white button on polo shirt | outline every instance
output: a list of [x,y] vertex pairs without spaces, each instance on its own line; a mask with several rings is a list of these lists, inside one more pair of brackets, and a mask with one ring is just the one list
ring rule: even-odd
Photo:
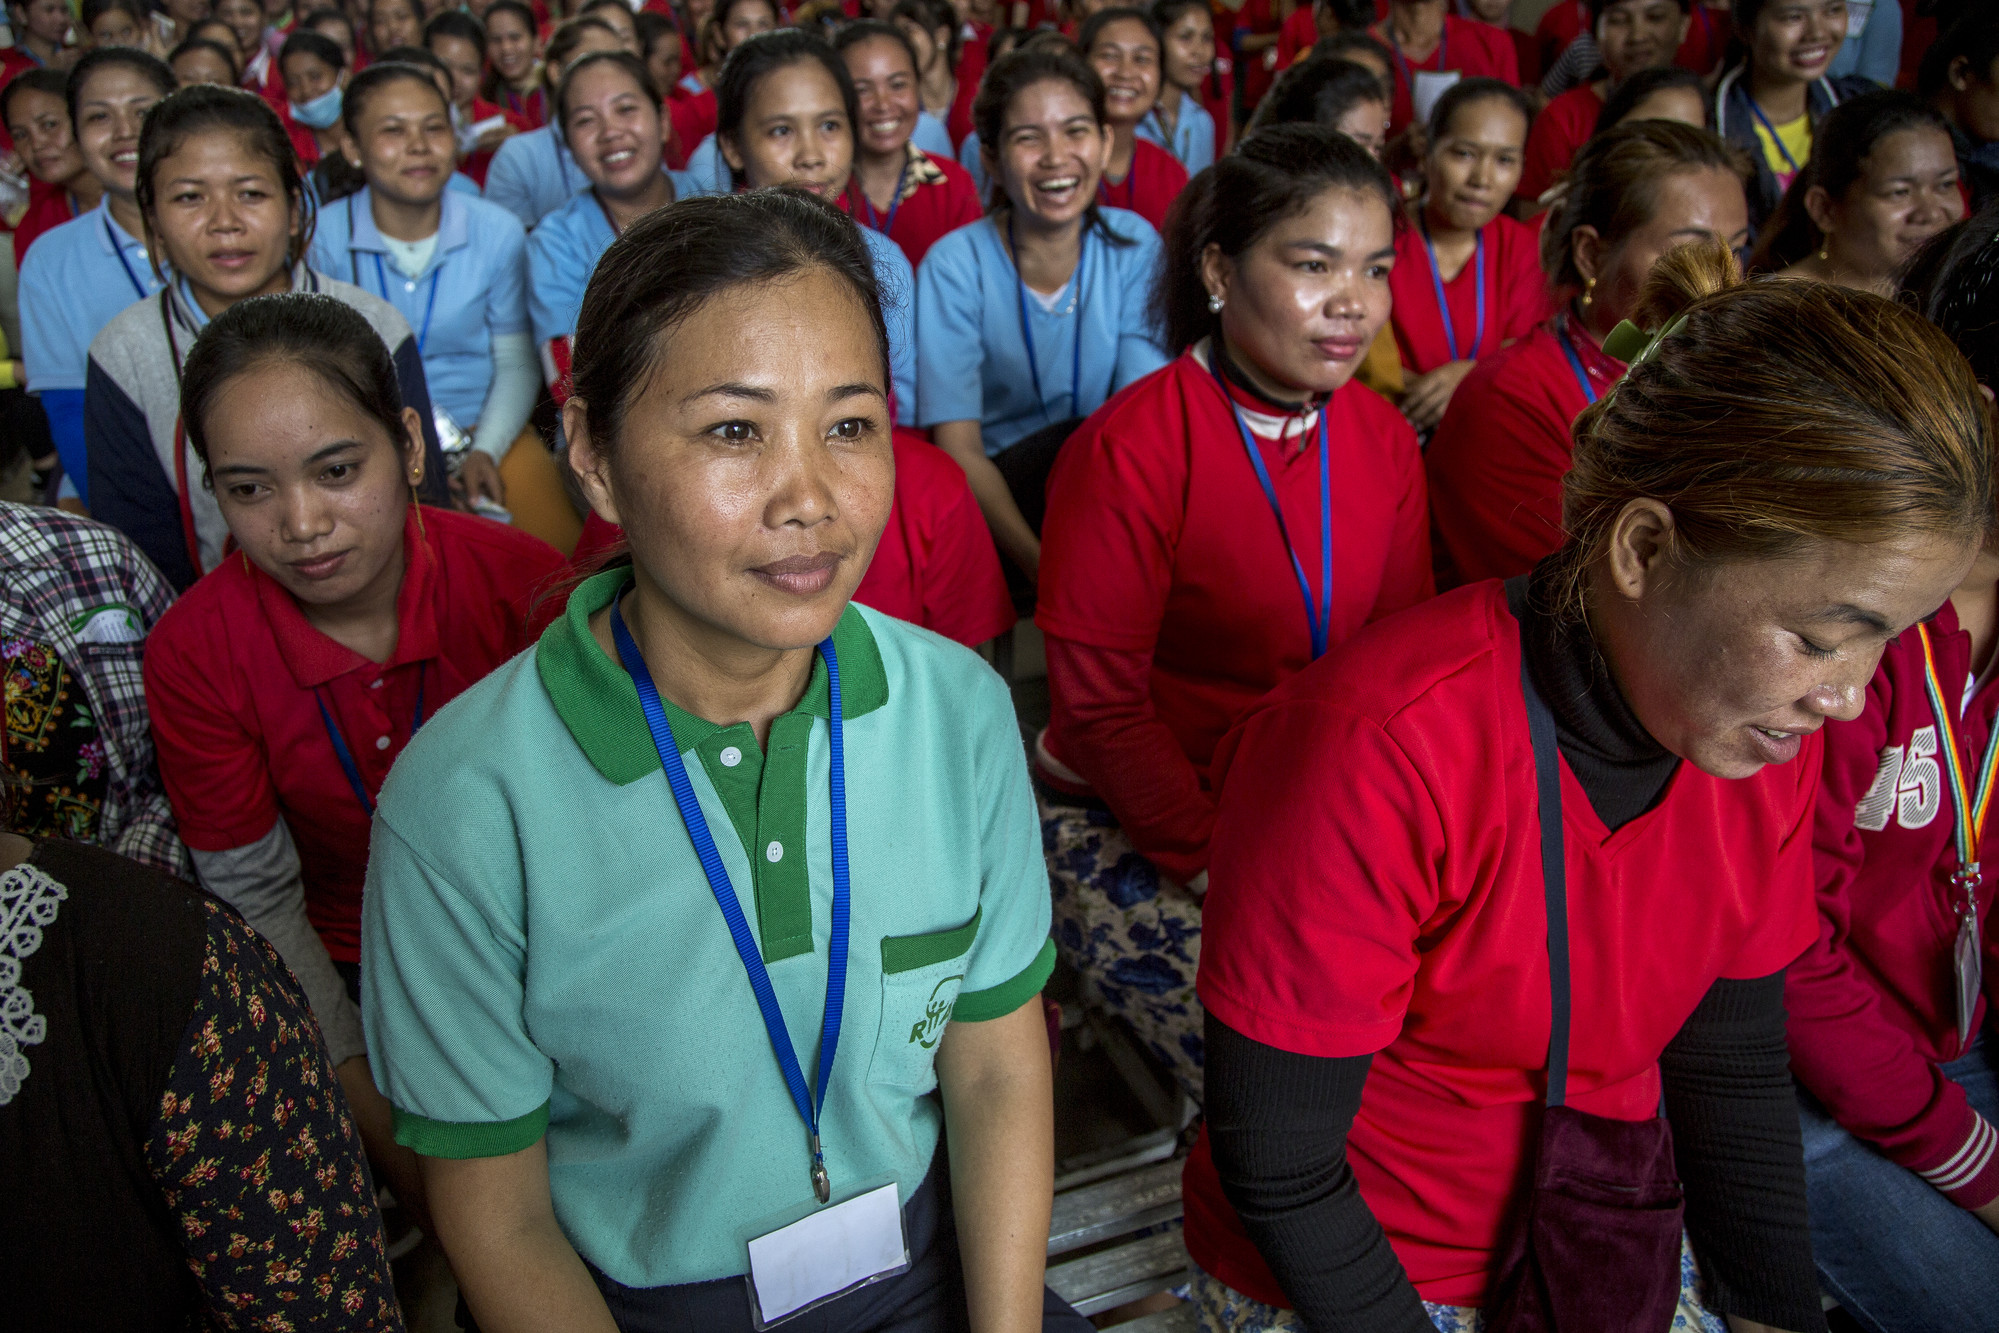
[[722,749],[718,756],[721,762],[725,767],[734,768],[741,763],[743,756],[741,749],[732,745]]
[[780,861],[785,853],[781,842],[774,840],[767,845],[765,853],[768,861],[774,864]]

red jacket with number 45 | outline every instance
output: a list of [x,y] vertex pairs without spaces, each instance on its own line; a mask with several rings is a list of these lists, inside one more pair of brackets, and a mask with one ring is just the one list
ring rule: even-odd
[[[1954,808],[1940,754],[1940,731],[1926,692],[1922,639],[1913,627],[1888,646],[1857,721],[1828,723],[1822,788],[1816,814],[1815,862],[1820,936],[1786,973],[1793,1073],[1847,1130],[1934,1185],[1962,1208],[1977,1208],[1999,1196],[1999,1131],[1969,1107],[1964,1093],[1938,1066],[1959,1057],[1953,954],[1958,929]],[[1928,627],[1939,679],[1971,785],[1999,710],[1999,685],[1987,680],[1965,703],[1972,646],[1948,603]],[[1991,868],[1979,893],[1985,990],[1973,1020],[1974,1040],[1999,979],[1999,935],[1990,924],[1999,872],[1999,824],[1988,824],[1986,862]]]

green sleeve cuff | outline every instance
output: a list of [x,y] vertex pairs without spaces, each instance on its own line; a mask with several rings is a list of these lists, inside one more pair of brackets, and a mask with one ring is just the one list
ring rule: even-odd
[[532,1112],[512,1120],[495,1123],[459,1123],[431,1120],[392,1106],[395,1141],[423,1156],[457,1160],[505,1156],[528,1148],[545,1135],[549,1119],[547,1102]]
[[951,1017],[952,1022],[981,1022],[1001,1017],[1013,1012],[1042,990],[1053,970],[1056,954],[1052,939],[1047,939],[1033,960],[1023,971],[1004,983],[978,992],[959,993]]

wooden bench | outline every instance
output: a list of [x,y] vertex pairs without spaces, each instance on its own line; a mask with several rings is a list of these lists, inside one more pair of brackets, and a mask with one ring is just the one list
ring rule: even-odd
[[[1170,1134],[1158,1145],[1156,1133],[1122,1146],[1129,1151],[1095,1167],[1109,1166],[1113,1173],[1092,1175],[1091,1165],[1068,1175],[1055,1196],[1048,1253],[1053,1261],[1047,1271],[1047,1284],[1082,1314],[1094,1315],[1170,1289],[1186,1281],[1190,1264],[1181,1235],[1180,1160],[1169,1155],[1175,1146]],[[1134,1333],[1176,1333],[1195,1327],[1191,1309],[1183,1306],[1119,1326]]]

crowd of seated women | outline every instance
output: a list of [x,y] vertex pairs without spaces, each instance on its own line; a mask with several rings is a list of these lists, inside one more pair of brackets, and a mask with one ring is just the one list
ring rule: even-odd
[[[0,1172],[0,1270],[22,1327],[403,1328],[390,1254],[430,1235],[451,1263],[464,1329],[1086,1329],[1043,1279],[1056,1129],[1044,988],[1058,963],[1184,1094],[1186,1300],[1205,1330],[1870,1332],[1999,1329],[1999,934],[1980,849],[1999,751],[1999,15],[1967,0],[1555,0],[1249,0],[471,1],[26,0],[0,53],[0,213],[16,279],[0,295]],[[1046,651],[1047,726],[1025,735],[994,661],[1030,619]]]

